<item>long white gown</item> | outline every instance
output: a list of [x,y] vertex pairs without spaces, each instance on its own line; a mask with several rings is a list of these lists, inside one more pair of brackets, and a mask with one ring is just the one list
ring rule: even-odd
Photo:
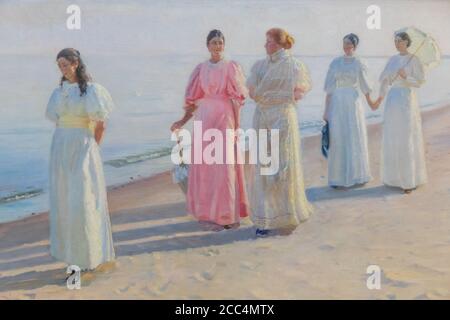
[[330,133],[330,142],[328,160],[328,184],[331,186],[338,186],[349,187],[358,184],[364,184],[371,180],[371,175],[369,163],[367,133],[364,108],[362,104],[360,92],[366,94],[371,92],[368,79],[366,66],[359,57],[346,57],[342,56],[334,59],[330,65],[326,78],[324,88],[327,94],[331,94],[328,112],[328,117]]
[[[390,58],[380,77],[381,86],[380,95],[384,97],[389,89],[385,102],[384,115],[382,153],[382,175],[384,184],[405,189],[411,189],[427,182],[425,155],[420,110],[415,90],[424,83],[424,69],[419,59],[411,54],[403,55],[398,54]],[[395,76],[400,68],[404,68],[407,75],[406,80]]]
[[[251,74],[247,82],[248,88],[254,88],[254,99],[257,105],[254,116],[253,125],[254,129],[279,129],[279,171],[272,175],[261,175],[261,165],[260,161],[254,168],[253,178],[249,184],[249,188],[251,211],[251,220],[259,229],[274,229],[295,227],[309,217],[312,211],[312,207],[308,201],[305,192],[303,173],[301,162],[301,142],[296,109],[296,101],[293,93],[300,88],[306,92],[310,90],[311,84],[308,70],[302,62],[292,56],[288,50],[282,49],[264,59],[256,62],[251,70]],[[269,151],[273,147],[269,145]]]
[[107,90],[99,84],[93,83],[88,83],[86,95],[80,96],[80,90],[77,83],[72,84],[65,81],[62,86],[55,89],[48,103],[46,114],[47,118],[56,123],[57,127],[54,133],[51,147],[50,162],[50,248],[52,256],[71,265],[76,265],[83,269],[93,269],[102,263],[113,260],[115,256],[113,245],[111,227],[107,203],[106,189],[102,163],[98,147],[92,132],[92,120],[105,120],[113,107],[113,102]]

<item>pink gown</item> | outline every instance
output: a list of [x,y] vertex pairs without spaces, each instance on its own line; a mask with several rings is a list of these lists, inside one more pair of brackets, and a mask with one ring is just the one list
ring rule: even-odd
[[[249,208],[248,199],[245,187],[244,168],[242,164],[227,164],[225,156],[226,142],[225,144],[226,129],[235,129],[235,118],[231,98],[239,103],[239,109],[243,104],[247,93],[244,76],[242,70],[238,64],[232,61],[222,60],[214,64],[209,61],[199,64],[192,73],[186,90],[185,99],[186,106],[194,104],[198,107],[194,113],[194,121],[201,121],[203,134],[208,129],[214,128],[221,131],[223,139],[223,156],[222,163],[206,164],[204,158],[201,164],[194,164],[194,151],[200,142],[203,151],[212,141],[196,140],[195,131],[192,137],[191,162],[189,169],[187,200],[187,212],[200,221],[207,221],[222,225],[238,223],[241,217],[249,216]],[[243,156],[234,143],[231,149],[236,159]]]

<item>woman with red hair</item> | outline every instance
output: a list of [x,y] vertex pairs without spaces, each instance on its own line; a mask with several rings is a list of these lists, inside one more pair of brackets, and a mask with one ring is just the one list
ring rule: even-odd
[[[251,74],[247,82],[250,96],[257,104],[253,124],[255,129],[278,130],[279,134],[279,149],[279,153],[271,156],[278,157],[279,169],[274,175],[261,175],[262,164],[258,163],[250,189],[251,195],[250,199],[253,223],[258,227],[256,232],[257,236],[266,236],[274,229],[281,229],[292,230],[301,222],[307,219],[312,211],[312,207],[306,199],[301,162],[299,125],[297,118],[296,105],[311,88],[309,72],[303,63],[291,55],[290,50],[295,41],[293,37],[283,29],[274,28],[267,31],[265,48],[267,53],[267,58],[256,62],[251,69]],[[271,145],[270,138],[268,150],[276,150],[276,146]]]

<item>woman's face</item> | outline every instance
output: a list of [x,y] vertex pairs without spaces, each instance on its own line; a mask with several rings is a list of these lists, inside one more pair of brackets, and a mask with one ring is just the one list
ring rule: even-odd
[[268,55],[272,54],[276,52],[282,48],[275,40],[274,38],[269,35],[267,35],[266,38],[265,48]]
[[208,44],[208,49],[211,54],[211,58],[214,60],[220,60],[222,57],[224,50],[224,41],[222,38],[218,37],[215,37],[211,39]]
[[402,39],[399,37],[395,37],[395,41],[394,39],[396,49],[400,52],[402,53],[407,51],[407,41]]
[[63,57],[62,57],[57,60],[57,62],[58,66],[62,74],[67,80],[74,81],[76,80],[76,70],[78,66],[78,62],[73,63]]
[[343,42],[343,48],[345,55],[350,56],[354,55],[355,47],[351,41],[347,39],[344,39]]

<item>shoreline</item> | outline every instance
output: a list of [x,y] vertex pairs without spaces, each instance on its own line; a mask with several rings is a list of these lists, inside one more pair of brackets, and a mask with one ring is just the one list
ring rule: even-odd
[[[122,183],[118,183],[108,186],[107,185],[108,200],[110,193],[116,193],[113,191],[119,190],[131,185],[141,182],[151,184],[153,180],[158,180],[159,177],[164,176],[171,175],[171,169],[169,169],[164,171],[150,176],[144,177],[133,177],[133,179]],[[441,112],[446,111],[441,109],[450,108],[450,101],[442,101],[431,104],[426,105],[421,107],[421,111],[422,119],[431,113],[432,114],[436,112]],[[317,143],[316,139],[320,139],[322,133],[318,132],[310,135],[302,136],[302,146],[310,145],[316,143]],[[41,215],[48,215],[49,211],[47,209],[46,211],[34,212],[27,214],[22,218],[17,219],[4,222],[0,222],[0,226],[5,224],[12,223],[20,221]],[[366,118],[366,122],[368,135],[370,135],[370,128],[375,127],[381,127],[382,121],[382,117],[381,117],[372,123],[370,123],[370,119]]]

